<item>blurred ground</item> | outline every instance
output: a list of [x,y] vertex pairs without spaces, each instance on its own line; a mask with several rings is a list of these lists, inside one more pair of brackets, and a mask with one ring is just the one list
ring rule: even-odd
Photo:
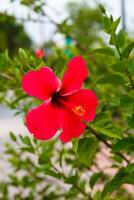
[[23,123],[22,118],[21,116],[14,116],[14,112],[13,112],[7,108],[3,106],[0,106],[0,132],[1,132],[0,139],[1,142],[1,139],[4,135],[4,137],[7,136],[9,131],[16,132],[14,133],[19,134],[27,132],[27,130]]

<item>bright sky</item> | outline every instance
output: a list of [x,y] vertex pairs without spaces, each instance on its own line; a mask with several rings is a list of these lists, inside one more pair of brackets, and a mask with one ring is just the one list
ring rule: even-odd
[[[53,25],[52,25],[49,23],[42,24],[29,22],[27,23],[25,23],[25,27],[28,34],[32,37],[33,41],[37,44],[37,46],[43,42],[41,41],[47,40],[52,37],[54,29]],[[67,14],[65,7],[66,3],[70,2],[78,2],[78,1],[82,2],[84,0],[47,0],[45,1],[59,13],[57,14],[54,13],[53,9],[46,9],[50,16],[56,20],[58,21],[64,18]],[[14,14],[19,18],[26,17],[29,12],[25,7],[20,7],[18,3],[10,4],[10,0],[5,0],[3,1],[1,0],[0,5],[0,11],[8,10],[9,13]],[[97,2],[105,4],[108,11],[110,13],[115,17],[117,17],[121,15],[121,0],[96,0]],[[127,15],[126,25],[129,32],[134,32],[134,28],[133,24],[134,22],[134,11],[133,13],[134,7],[134,0],[125,0],[126,6],[126,17]],[[56,40],[60,41],[60,36],[58,35],[56,35]],[[90,0],[91,4],[93,4],[94,0]]]

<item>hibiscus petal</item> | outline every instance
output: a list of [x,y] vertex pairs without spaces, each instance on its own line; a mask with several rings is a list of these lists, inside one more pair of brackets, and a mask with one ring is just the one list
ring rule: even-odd
[[61,94],[69,93],[79,89],[82,85],[83,82],[88,74],[88,70],[87,70],[85,61],[84,60],[81,56],[76,56],[68,63],[68,67],[67,70],[64,75],[62,79],[62,83]]
[[22,82],[22,86],[26,93],[27,92],[30,96],[34,96],[39,99],[44,100],[45,100],[51,97],[52,94],[57,91],[60,85],[60,83],[58,79],[50,68],[46,67],[42,67],[42,68],[36,71],[30,71],[25,75],[24,76]]
[[67,142],[71,140],[72,138],[76,138],[81,136],[84,131],[86,126],[80,119],[80,118],[75,115],[74,114],[73,112],[66,108],[64,108],[62,112],[62,117],[63,115],[61,123],[62,131],[59,137],[62,142]]
[[35,138],[43,140],[47,140],[54,136],[55,135],[57,131],[60,126],[59,124],[60,120],[59,121],[60,114],[59,109],[56,108],[58,107],[53,106],[50,102],[46,102],[28,112],[26,116],[26,124],[30,132],[31,133],[33,134]]
[[96,95],[93,91],[85,89],[82,89],[77,92],[70,95],[66,96],[66,102],[68,102],[68,106],[72,111],[73,109],[74,114],[80,117],[80,118],[85,120],[89,122],[90,121],[91,121],[95,118],[97,105],[98,105],[98,100]]

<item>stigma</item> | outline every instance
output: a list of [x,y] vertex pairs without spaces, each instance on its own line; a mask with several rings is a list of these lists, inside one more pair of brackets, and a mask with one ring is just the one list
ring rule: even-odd
[[86,111],[84,107],[80,105],[75,106],[73,109],[72,109],[75,114],[79,116],[83,116],[84,115]]

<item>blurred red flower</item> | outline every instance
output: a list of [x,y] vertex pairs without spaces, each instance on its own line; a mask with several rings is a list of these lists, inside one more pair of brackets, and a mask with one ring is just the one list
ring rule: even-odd
[[94,92],[90,90],[81,88],[83,82],[88,74],[85,62],[81,56],[75,56],[68,64],[67,70],[64,75],[61,81],[57,78],[51,69],[47,67],[43,67],[36,71],[30,71],[23,77],[22,84],[23,89],[30,95],[44,101],[42,104],[37,107],[32,109],[27,113],[26,118],[26,124],[29,130],[34,136],[35,138],[43,140],[47,140],[54,136],[59,128],[61,132],[59,136],[60,140],[64,142],[68,142],[73,138],[79,137],[84,131],[86,127],[85,121],[89,122],[94,119],[98,102],[97,98]]
[[35,53],[36,57],[40,59],[43,58],[44,54],[44,53],[43,49],[38,49]]

